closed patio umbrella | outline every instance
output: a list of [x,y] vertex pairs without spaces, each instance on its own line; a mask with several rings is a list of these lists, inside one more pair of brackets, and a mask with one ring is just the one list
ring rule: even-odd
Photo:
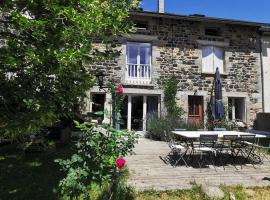
[[221,77],[219,71],[219,70],[217,67],[214,79],[214,90],[215,96],[214,109],[214,113],[215,119],[223,119],[225,116],[224,107],[222,101],[222,88]]

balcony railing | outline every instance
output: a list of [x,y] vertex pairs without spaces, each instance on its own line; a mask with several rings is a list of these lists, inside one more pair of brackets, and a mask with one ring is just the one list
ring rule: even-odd
[[125,78],[126,83],[131,84],[150,84],[151,80],[151,65],[139,64],[127,64],[126,71],[126,80]]

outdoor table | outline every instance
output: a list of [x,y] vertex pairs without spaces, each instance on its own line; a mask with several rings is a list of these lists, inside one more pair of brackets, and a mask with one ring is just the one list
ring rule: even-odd
[[242,135],[255,135],[255,136],[257,139],[262,138],[266,138],[266,136],[264,135],[248,133],[244,132],[232,131],[172,131],[172,133],[178,135],[187,139],[191,139],[196,140],[194,139],[199,139],[201,134],[207,135],[207,134],[211,135],[216,134],[218,135],[218,138],[223,138],[224,135],[230,135],[232,136],[237,135],[239,138]]
[[[172,131],[173,134],[183,137],[185,140],[185,142],[190,143],[192,150],[194,147],[194,141],[199,140],[201,134],[202,135],[218,135],[218,138],[223,138],[224,135],[234,136],[236,135],[240,138],[241,136],[245,136],[254,135],[257,140],[257,144],[259,143],[259,139],[262,138],[267,138],[267,136],[258,134],[254,134],[245,132],[233,131]],[[255,151],[254,144],[253,146],[253,151]]]

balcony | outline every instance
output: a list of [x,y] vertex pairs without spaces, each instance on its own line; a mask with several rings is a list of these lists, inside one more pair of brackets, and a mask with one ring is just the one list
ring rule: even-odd
[[141,64],[127,64],[126,69],[126,75],[125,82],[126,84],[139,85],[149,85],[151,82],[151,65]]

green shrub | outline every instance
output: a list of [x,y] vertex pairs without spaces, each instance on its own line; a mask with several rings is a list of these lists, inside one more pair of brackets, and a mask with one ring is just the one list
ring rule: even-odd
[[119,131],[108,126],[103,125],[103,129],[99,129],[99,131],[87,123],[77,125],[84,134],[77,143],[77,153],[73,155],[70,159],[64,160],[56,160],[61,165],[62,169],[66,174],[66,176],[60,183],[61,194],[72,198],[76,198],[80,196],[87,197],[88,193],[88,186],[94,183],[101,185],[106,182],[111,182],[114,176],[116,170],[115,163],[116,159],[122,156],[125,156],[131,153],[136,141],[137,137],[133,132],[123,131]]
[[159,117],[156,115],[150,115],[152,116],[148,116],[147,125],[147,131],[145,137],[151,139],[161,141],[165,141],[165,134],[163,133],[168,133],[173,130],[176,129],[184,129],[187,131],[195,131],[199,129],[203,128],[203,125],[192,123],[188,123],[181,119],[181,118],[169,116],[165,116]]
[[167,132],[167,133],[171,131],[176,128],[185,128],[185,123],[179,118],[166,116],[162,117],[159,118],[157,115],[152,115],[154,116],[149,116],[147,122],[147,131],[145,136],[150,139],[157,140],[165,140],[165,138],[164,133]]

